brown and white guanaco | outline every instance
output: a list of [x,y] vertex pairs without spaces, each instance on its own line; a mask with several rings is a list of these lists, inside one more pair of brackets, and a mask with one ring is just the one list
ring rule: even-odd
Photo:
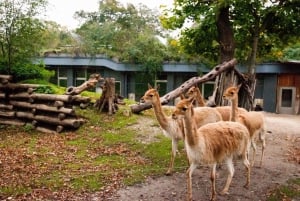
[[250,143],[249,138],[249,132],[245,126],[237,122],[225,121],[221,121],[204,125],[198,129],[194,118],[195,112],[192,104],[193,100],[193,97],[186,99],[184,99],[177,103],[176,108],[173,113],[172,116],[175,120],[183,118],[185,125],[185,146],[190,165],[187,171],[187,200],[192,201],[192,174],[199,164],[207,164],[212,166],[211,175],[211,195],[210,200],[216,200],[216,189],[215,185],[216,175],[216,167],[218,163],[225,161],[228,168],[228,177],[224,188],[220,194],[227,194],[234,174],[233,156],[241,156],[243,163],[246,168],[247,176],[245,187],[249,188],[250,180],[250,166],[247,155]]
[[[178,142],[181,140],[184,140],[184,134],[185,136],[183,122],[182,120],[174,120],[171,116],[167,116],[163,111],[158,91],[158,87],[154,88],[148,83],[148,89],[143,96],[140,101],[143,103],[150,103],[154,109],[155,115],[163,131],[163,134],[168,137],[172,139],[172,146],[171,157],[168,170],[167,169],[166,175],[171,175],[173,170],[174,162],[178,146]],[[214,122],[220,121],[222,118],[219,113],[212,108],[208,107],[202,107],[195,110],[195,117],[196,124],[198,128],[206,124]]]
[[244,113],[239,113],[237,109],[238,107],[238,93],[240,89],[241,85],[237,86],[234,86],[228,87],[225,91],[222,97],[230,101],[232,106],[231,115],[230,115],[232,120],[235,121],[239,122],[243,124],[248,128],[250,136],[251,142],[251,146],[253,150],[253,153],[251,163],[252,167],[254,164],[256,152],[256,148],[255,137],[258,135],[262,145],[262,151],[260,161],[260,168],[262,165],[263,159],[266,145],[265,138],[265,122],[263,112],[251,111]]

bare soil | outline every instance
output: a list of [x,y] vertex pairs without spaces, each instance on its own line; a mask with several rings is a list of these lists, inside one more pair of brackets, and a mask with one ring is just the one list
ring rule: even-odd
[[[265,113],[267,133],[266,138],[267,146],[265,154],[264,163],[262,168],[258,167],[258,162],[261,152],[261,145],[257,144],[258,149],[255,164],[251,171],[251,182],[250,189],[245,189],[243,186],[246,180],[244,166],[240,163],[236,163],[235,168],[235,174],[229,190],[230,195],[217,195],[217,200],[222,201],[264,201],[272,190],[284,183],[289,179],[300,177],[300,155],[299,151],[300,145],[300,116]],[[186,178],[185,173],[177,172],[170,176],[165,176],[157,178],[149,178],[143,183],[121,189],[116,192],[115,195],[107,200],[118,201],[183,201],[186,197]],[[193,200],[209,200],[210,194],[210,169],[204,166],[197,169],[193,175]],[[156,120],[151,121],[150,119],[143,119],[140,126],[136,126],[132,128],[141,133],[141,139],[146,143],[154,139],[156,134],[161,134],[161,130],[156,126],[152,126],[156,123]],[[216,185],[217,191],[221,191],[224,185],[227,176],[226,167],[221,167],[218,171],[218,176]]]

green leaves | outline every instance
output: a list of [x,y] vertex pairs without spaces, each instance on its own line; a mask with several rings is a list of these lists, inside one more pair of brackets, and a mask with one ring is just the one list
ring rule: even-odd
[[[38,55],[40,50],[42,41],[40,36],[44,28],[43,24],[35,18],[43,9],[47,1],[41,0],[34,0],[30,1],[24,0],[13,1],[5,0],[0,3],[0,47],[0,63],[1,73],[5,73],[9,74],[22,72],[24,70],[18,70],[19,67],[25,68],[28,67],[32,67],[31,63],[31,58]],[[24,78],[22,74],[18,74],[19,78],[22,79]],[[30,72],[34,72],[35,70],[31,68]],[[31,77],[36,74],[35,72]]]

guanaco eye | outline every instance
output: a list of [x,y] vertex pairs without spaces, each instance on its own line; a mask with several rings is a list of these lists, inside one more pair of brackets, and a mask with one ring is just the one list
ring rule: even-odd
[[235,94],[233,93],[235,92],[230,92],[231,95]]
[[183,111],[186,111],[188,109],[186,108],[182,108]]
[[148,96],[153,97],[153,95],[151,94]]

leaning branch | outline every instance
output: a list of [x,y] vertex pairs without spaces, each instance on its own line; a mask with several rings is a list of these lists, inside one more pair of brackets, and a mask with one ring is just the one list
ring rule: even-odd
[[[191,87],[196,84],[203,83],[213,79],[218,75],[232,68],[237,64],[237,60],[236,59],[232,59],[232,60],[223,63],[216,66],[208,73],[201,77],[193,77],[188,80],[179,86],[179,87],[172,91],[166,94],[162,97],[160,99],[162,105],[168,104],[169,102],[184,93]],[[131,111],[134,113],[138,113],[144,110],[150,109],[153,105],[145,103],[139,103],[141,104],[136,104],[131,106]]]

